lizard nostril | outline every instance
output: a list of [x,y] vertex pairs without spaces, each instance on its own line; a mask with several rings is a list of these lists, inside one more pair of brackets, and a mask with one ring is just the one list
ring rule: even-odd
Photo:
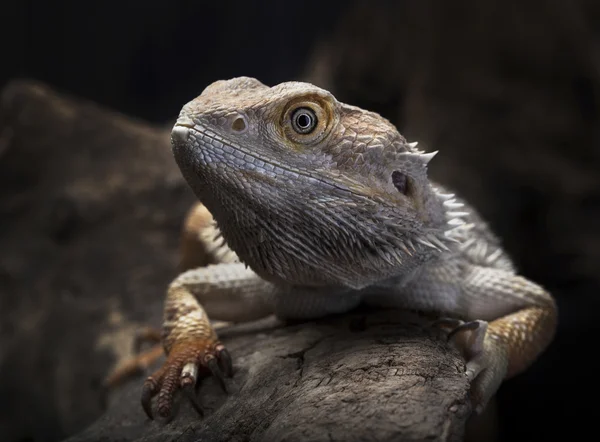
[[231,126],[232,130],[236,131],[237,132],[244,132],[247,126],[245,120],[242,116],[238,116],[240,117],[235,118]]

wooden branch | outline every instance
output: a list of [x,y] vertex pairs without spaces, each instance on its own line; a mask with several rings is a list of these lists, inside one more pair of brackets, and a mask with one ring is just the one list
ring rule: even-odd
[[464,375],[464,364],[460,356],[448,349],[440,332],[429,327],[423,318],[399,311],[358,313],[292,326],[277,326],[274,320],[224,330],[220,335],[235,358],[235,375],[229,386],[229,395],[224,394],[213,379],[205,379],[197,391],[208,412],[202,420],[184,399],[180,398],[176,416],[169,425],[145,420],[139,405],[140,380],[133,382],[116,392],[108,411],[97,423],[69,442],[96,440],[103,435],[135,435],[135,440],[150,441],[164,440],[166,433],[179,441],[219,441],[242,440],[287,441],[383,441],[462,440],[465,422],[470,408],[467,396],[468,384]]

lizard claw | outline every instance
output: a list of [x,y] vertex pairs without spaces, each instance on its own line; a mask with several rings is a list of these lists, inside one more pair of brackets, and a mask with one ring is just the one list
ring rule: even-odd
[[448,341],[456,346],[461,352],[467,363],[467,375],[471,381],[476,377],[483,368],[480,363],[480,356],[483,350],[483,344],[486,334],[488,323],[484,321],[477,320],[469,322],[462,322],[451,331],[447,337]]
[[448,335],[448,340],[460,350],[466,362],[466,369],[465,373],[471,384],[471,400],[476,413],[480,414],[499,387],[506,373],[507,365],[507,357],[505,349],[494,337],[488,333],[488,322],[480,320],[459,323]]
[[226,387],[224,373],[222,372],[218,362],[214,355],[207,355],[206,360],[206,365],[214,377],[218,380],[221,387],[226,394],[228,389]]
[[141,403],[144,410],[149,419],[153,420],[153,415],[151,405],[151,399],[156,393],[158,389],[158,384],[153,377],[149,377],[146,381],[143,386],[142,390],[141,399]]
[[233,374],[232,358],[227,350],[222,344],[218,344],[215,348],[217,359],[219,363],[219,366],[226,376],[231,377]]
[[464,321],[455,318],[445,317],[441,317],[431,323],[431,327],[439,328],[450,331],[454,330],[457,327],[465,323]]
[[449,333],[447,338],[449,342],[452,342],[456,344],[462,352],[467,362],[481,352],[483,348],[483,341],[486,334],[488,323],[484,321],[476,320],[477,321],[466,322],[462,322]]
[[205,412],[195,392],[195,387],[199,373],[204,374],[212,373],[218,380],[222,388],[226,391],[225,377],[232,375],[231,357],[221,342],[212,342],[205,340],[194,340],[175,345],[171,350],[164,365],[156,372],[147,378],[142,388],[141,399],[142,407],[149,419],[153,419],[152,400],[157,395],[157,404],[158,414],[164,418],[168,418],[171,414],[175,394],[179,388],[187,397],[196,411],[201,415]]

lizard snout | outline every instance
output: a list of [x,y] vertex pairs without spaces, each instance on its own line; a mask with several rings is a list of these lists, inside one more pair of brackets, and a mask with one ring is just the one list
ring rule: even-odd
[[186,117],[180,117],[176,122],[172,130],[171,137],[174,142],[182,143],[186,143],[189,136],[190,128],[194,128],[195,124],[190,118]]

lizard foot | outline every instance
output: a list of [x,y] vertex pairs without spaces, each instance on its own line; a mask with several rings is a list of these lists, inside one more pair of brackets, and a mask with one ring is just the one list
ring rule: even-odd
[[206,340],[189,340],[175,345],[171,350],[163,366],[156,372],[147,378],[142,388],[141,403],[144,410],[149,418],[153,420],[152,405],[152,397],[157,396],[157,402],[158,414],[165,419],[170,416],[175,393],[179,388],[185,394],[199,414],[203,416],[203,408],[195,393],[195,387],[199,372],[210,373],[216,377],[224,391],[226,392],[225,376],[232,377],[232,361],[229,353],[219,341]]
[[448,335],[448,340],[460,350],[466,362],[466,375],[471,383],[470,395],[474,409],[477,414],[481,413],[491,398],[497,391],[506,373],[507,367],[507,357],[505,349],[496,338],[497,337],[488,333],[488,322],[480,320],[466,322],[458,321],[456,326]]

